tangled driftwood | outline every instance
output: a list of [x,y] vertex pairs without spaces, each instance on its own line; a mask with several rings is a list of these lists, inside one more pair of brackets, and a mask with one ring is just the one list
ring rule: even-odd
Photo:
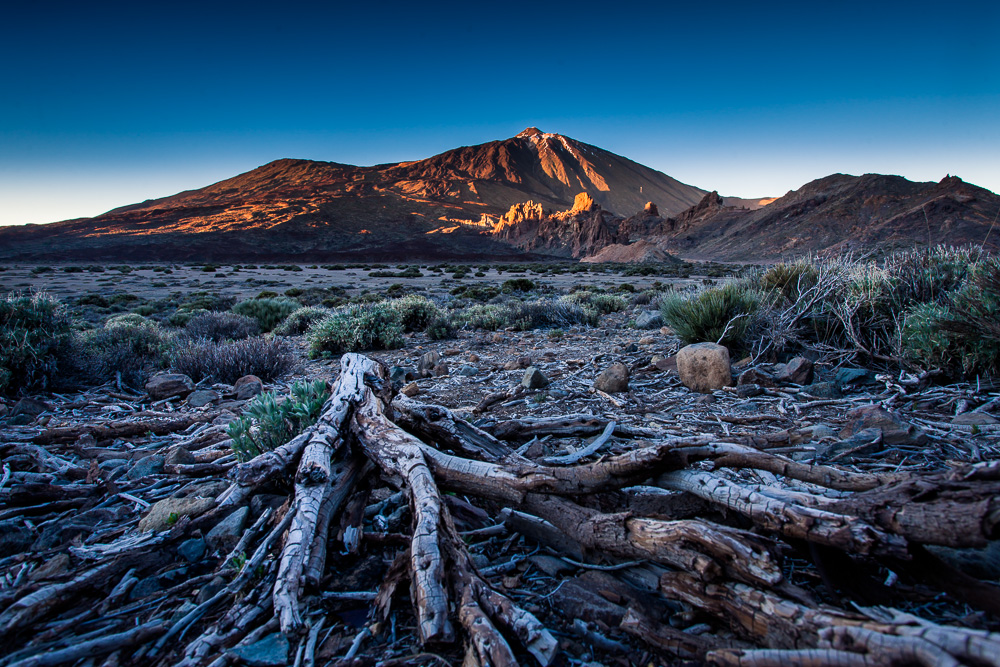
[[[231,470],[232,485],[210,511],[155,535],[126,533],[114,541],[84,551],[95,563],[69,579],[2,602],[0,640],[13,648],[5,665],[56,665],[135,647],[133,662],[185,665],[225,664],[221,651],[279,630],[298,644],[296,664],[312,665],[323,621],[310,612],[320,602],[332,521],[342,513],[357,514],[343,540],[356,546],[365,498],[351,507],[359,482],[374,472],[406,494],[413,520],[404,557],[396,559],[373,602],[372,621],[385,618],[398,585],[408,578],[420,642],[429,648],[464,638],[467,664],[514,665],[521,655],[548,666],[558,655],[559,641],[534,614],[491,585],[475,565],[442,496],[442,489],[480,498],[501,509],[506,527],[578,560],[654,568],[659,594],[712,614],[734,634],[730,640],[684,633],[655,619],[623,592],[629,610],[620,629],[671,655],[730,665],[805,665],[1000,664],[1000,635],[940,625],[888,608],[841,608],[818,604],[808,592],[790,583],[782,568],[784,541],[879,560],[897,569],[934,570],[933,583],[989,612],[1000,612],[998,587],[971,580],[936,561],[921,545],[980,546],[1000,535],[1000,466],[993,464],[938,473],[873,474],[799,462],[745,444],[706,437],[678,437],[585,416],[500,423],[489,434],[443,408],[394,397],[386,368],[365,356],[350,354],[342,358],[340,376],[318,422],[304,434]],[[47,632],[71,631],[74,620],[134,608],[123,601],[139,569],[165,556],[165,547],[215,523],[274,479],[292,482],[286,507],[259,515],[218,570],[236,572],[226,586],[182,615],[136,614],[141,624],[45,652],[45,635],[32,630],[41,621],[76,605],[80,613],[48,626]],[[573,455],[533,461],[505,441],[552,433],[601,435],[597,444]],[[614,434],[640,439],[640,447],[584,463]],[[752,483],[721,474],[721,469],[758,471],[775,482]],[[670,505],[682,494],[702,515],[677,514]],[[343,659],[353,659],[370,630],[365,628]],[[627,507],[658,508],[647,516]],[[97,607],[82,602],[93,598],[105,600]]]

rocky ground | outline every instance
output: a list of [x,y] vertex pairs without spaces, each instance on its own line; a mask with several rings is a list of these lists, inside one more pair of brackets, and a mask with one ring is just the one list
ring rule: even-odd
[[[191,622],[185,616],[228,588],[253,564],[258,580],[273,578],[277,547],[254,551],[248,546],[287,513],[290,482],[278,480],[227,516],[210,512],[237,463],[227,444],[226,426],[260,389],[286,393],[289,383],[302,377],[336,379],[339,362],[304,360],[298,374],[274,385],[157,386],[144,395],[110,387],[4,403],[0,435],[0,643],[5,647],[0,664],[248,664],[462,664],[462,644],[420,646],[405,585],[389,605],[374,599],[381,586],[399,576],[399,557],[407,549],[410,517],[406,500],[379,474],[368,476],[331,528],[326,567],[309,597],[307,633],[289,638],[279,632],[261,585],[236,593],[245,629],[194,658],[192,645],[226,610],[213,607]],[[797,359],[785,364],[754,364],[750,359],[732,360],[734,386],[694,393],[678,377],[678,343],[666,330],[625,328],[634,313],[604,315],[600,327],[545,331],[461,332],[455,340],[431,341],[415,333],[402,349],[369,354],[390,367],[395,388],[416,402],[443,406],[498,438],[512,424],[535,418],[586,415],[596,429],[564,437],[556,432],[508,440],[521,456],[545,465],[603,460],[672,436],[738,443],[808,464],[825,463],[859,473],[893,473],[984,469],[1000,459],[1000,388],[978,384],[935,386],[923,378]],[[444,498],[482,579],[536,616],[558,641],[556,664],[654,665],[703,660],[705,649],[752,644],[746,633],[698,606],[657,594],[657,582],[667,568],[641,560],[607,557],[587,549],[573,555],[527,535],[499,503],[456,492]],[[1000,630],[997,606],[884,559],[822,554],[801,540],[787,540],[780,549],[784,578],[813,601],[847,609],[881,604],[940,623],[981,630]],[[640,486],[620,493],[617,511],[678,516],[696,514],[752,529],[755,523],[681,493],[655,502]],[[928,547],[940,561],[987,582],[1000,580],[1000,550],[994,540],[985,548]],[[776,484],[775,474],[749,469],[732,471],[732,479],[749,486]],[[681,631],[690,644],[681,647],[664,628]],[[167,629],[183,621],[192,629],[172,636]],[[197,524],[208,512],[213,524]],[[94,645],[111,636],[114,645]]]

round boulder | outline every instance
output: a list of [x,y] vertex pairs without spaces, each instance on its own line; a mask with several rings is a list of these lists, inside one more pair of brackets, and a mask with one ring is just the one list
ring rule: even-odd
[[732,385],[732,376],[729,352],[726,347],[718,344],[705,342],[686,346],[679,351],[676,357],[678,372],[682,383],[693,391],[701,393],[710,393],[723,387]]
[[593,385],[595,389],[608,393],[616,393],[627,392],[629,388],[629,368],[624,364],[620,363],[616,363],[605,369],[595,380]]

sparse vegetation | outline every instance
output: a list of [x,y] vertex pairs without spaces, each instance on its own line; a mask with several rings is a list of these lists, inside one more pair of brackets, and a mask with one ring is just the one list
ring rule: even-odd
[[281,401],[274,392],[265,392],[254,398],[248,403],[244,415],[229,424],[227,431],[232,441],[231,446],[239,461],[245,462],[266,451],[270,451],[292,439],[314,423],[321,413],[322,407],[331,393],[324,379],[311,382],[297,382],[292,385],[289,396]]
[[305,333],[313,323],[326,317],[331,313],[330,309],[325,307],[309,306],[304,306],[292,312],[282,323],[275,327],[274,334],[286,336],[299,335]]
[[260,327],[256,319],[230,312],[204,312],[191,317],[185,325],[186,333],[190,336],[218,342],[224,340],[241,340],[260,333]]
[[9,395],[43,389],[49,386],[58,371],[59,362],[68,347],[71,319],[60,301],[44,293],[36,293],[27,295],[10,293],[0,301],[0,394]]
[[389,305],[398,312],[405,332],[424,330],[433,319],[440,314],[440,310],[434,303],[424,296],[411,294],[401,298],[388,301]]
[[670,295],[661,302],[661,312],[664,320],[685,344],[704,342],[718,342],[734,351],[747,349],[749,342],[748,334],[752,329],[762,302],[759,294],[738,283],[730,283],[723,286],[708,289],[689,297]]
[[174,369],[191,377],[197,382],[207,378],[219,382],[232,383],[244,375],[255,375],[265,381],[273,380],[289,372],[295,365],[295,358],[287,343],[281,339],[258,336],[235,341],[217,342],[206,340],[192,341],[174,350],[170,363]]
[[356,351],[378,349],[394,349],[400,347],[403,342],[404,327],[400,311],[385,302],[369,304],[352,304],[336,309],[327,317],[313,324],[307,332],[311,357]]
[[541,300],[529,302],[511,300],[502,304],[478,304],[456,314],[456,321],[471,328],[494,330],[509,328],[522,331],[534,329],[578,325],[596,325],[598,317],[595,311],[565,301]]
[[117,379],[119,373],[122,382],[134,387],[141,387],[152,373],[166,366],[171,351],[175,343],[174,336],[164,331],[154,322],[142,316],[130,313],[110,318],[103,327],[84,332],[77,339],[75,361],[84,378],[93,382],[104,382]]
[[562,297],[561,301],[577,304],[590,309],[600,314],[606,314],[625,310],[628,306],[628,302],[622,297],[610,294],[598,293],[590,291],[578,291]]
[[256,319],[262,331],[270,332],[288,316],[300,307],[299,302],[291,298],[274,296],[270,297],[243,300],[232,307],[234,313]]

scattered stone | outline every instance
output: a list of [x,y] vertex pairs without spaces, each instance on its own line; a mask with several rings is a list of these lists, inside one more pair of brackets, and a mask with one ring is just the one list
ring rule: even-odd
[[802,392],[809,396],[822,399],[835,399],[843,396],[839,386],[836,382],[818,382],[803,387]]
[[802,385],[807,385],[812,382],[814,373],[814,366],[812,361],[803,357],[795,357],[785,364],[781,371],[777,375],[777,381]]
[[420,356],[418,363],[418,374],[422,377],[428,377],[432,376],[434,367],[439,363],[441,356],[437,351],[429,351]]
[[440,362],[433,367],[432,371],[434,377],[441,377],[449,375],[449,368],[446,362]]
[[839,368],[835,374],[834,381],[842,385],[856,384],[865,383],[874,379],[872,374],[869,370],[854,368]]
[[159,581],[157,577],[147,577],[140,580],[134,585],[129,594],[129,600],[139,600],[150,596],[163,590],[163,586]]
[[467,358],[470,363],[477,363],[480,361],[480,357],[476,354],[474,353],[470,353]]
[[629,388],[629,369],[625,364],[617,363],[605,369],[595,380],[593,384],[594,388],[607,393],[618,393],[627,392]]
[[696,404],[703,405],[713,404],[717,402],[717,400],[715,396],[711,394],[707,394],[697,398],[695,401]]
[[552,577],[558,577],[565,573],[572,571],[574,568],[567,563],[562,559],[544,554],[539,554],[529,558],[529,561],[544,573]]
[[752,368],[744,371],[739,375],[737,385],[750,384],[755,384],[765,388],[773,388],[775,385],[775,378],[771,375],[759,369]]
[[214,526],[205,537],[205,541],[212,550],[230,551],[239,540],[245,527],[246,521],[249,514],[249,508],[244,506],[238,509]]
[[167,498],[156,503],[152,506],[147,514],[139,523],[138,527],[141,532],[158,531],[167,530],[184,516],[196,516],[212,508],[215,503],[214,498],[194,497],[186,498]]
[[480,371],[478,367],[471,365],[463,365],[456,373],[457,375],[464,376],[468,377],[477,375]]
[[188,465],[196,463],[196,459],[192,453],[183,447],[175,447],[168,452],[165,458],[164,463],[168,465]]
[[524,355],[519,357],[515,360],[506,363],[504,367],[505,370],[517,370],[529,368],[532,364],[532,360],[531,356]]
[[191,407],[198,408],[213,404],[220,401],[222,397],[220,393],[214,390],[208,389],[200,389],[192,392],[187,398],[187,404]]
[[655,344],[656,340],[652,337],[646,336],[648,337],[643,337],[638,341],[639,345],[643,346],[647,346]]
[[443,351],[444,356],[455,356],[461,353],[461,350],[457,348],[448,348]]
[[[852,462],[855,456],[865,456],[873,453],[885,446],[882,431],[878,428],[866,428],[845,439],[822,446],[817,446],[816,453],[818,457],[828,459],[841,455],[836,462],[844,464]],[[842,455],[846,452],[851,454]]]
[[289,641],[280,631],[266,636],[260,640],[251,644],[235,647],[226,651],[226,655],[234,657],[249,667],[283,667],[289,663]]
[[914,444],[921,445],[926,443],[927,435],[916,427],[903,421],[896,415],[876,405],[866,405],[849,410],[846,416],[848,421],[844,429],[840,433],[841,438],[849,438],[867,429],[879,429],[884,442],[889,445],[908,444]]
[[968,412],[955,416],[951,421],[952,424],[970,426],[980,426],[997,424],[998,420],[985,413]]
[[411,397],[416,396],[420,391],[419,387],[416,382],[412,382],[403,387],[401,392],[404,396]]
[[199,604],[210,599],[225,588],[227,584],[226,580],[221,577],[215,577],[201,588],[198,593],[195,602]]
[[238,379],[234,385],[237,400],[245,401],[257,396],[263,392],[263,381],[258,377],[254,375],[247,375]]
[[160,400],[187,395],[195,389],[195,384],[189,376],[178,373],[159,373],[150,378],[145,387],[146,391],[153,400]]
[[33,419],[43,413],[52,410],[52,406],[44,401],[37,399],[26,397],[21,399],[15,404],[11,414],[12,417],[23,415],[27,416]]
[[417,378],[417,370],[411,367],[393,366],[390,370],[390,380],[395,385],[401,385]]
[[206,553],[206,541],[202,538],[195,538],[184,541],[178,548],[177,551],[180,556],[192,563],[200,561]]
[[213,425],[227,425],[231,422],[237,419],[237,415],[235,413],[228,410],[223,410],[212,422]]
[[633,342],[634,343],[630,343],[622,348],[622,351],[628,354],[639,352],[639,348],[637,344]]
[[163,455],[154,454],[145,457],[134,463],[125,476],[131,480],[137,480],[150,475],[161,474],[164,470],[165,459]]
[[714,343],[705,342],[686,346],[677,353],[677,366],[682,383],[691,390],[702,393],[709,393],[723,387],[732,385],[732,378],[728,348]]
[[63,575],[68,571],[71,560],[67,553],[61,553],[47,559],[35,570],[30,575],[31,579],[36,581],[55,578]]
[[758,384],[739,384],[736,388],[738,397],[744,399],[755,397],[764,393],[764,389]]
[[538,389],[546,386],[550,383],[549,379],[537,368],[532,366],[527,368],[521,382],[522,386],[528,389]]
[[662,324],[662,314],[658,311],[643,310],[637,315],[635,321],[635,327],[638,329],[654,329],[660,327]]
[[676,356],[672,356],[666,357],[662,357],[658,360],[654,359],[653,363],[658,370],[669,372],[678,372],[678,369]]
[[812,440],[819,440],[825,438],[829,438],[836,437],[837,434],[835,430],[829,426],[823,424],[814,426],[809,429],[809,435]]

